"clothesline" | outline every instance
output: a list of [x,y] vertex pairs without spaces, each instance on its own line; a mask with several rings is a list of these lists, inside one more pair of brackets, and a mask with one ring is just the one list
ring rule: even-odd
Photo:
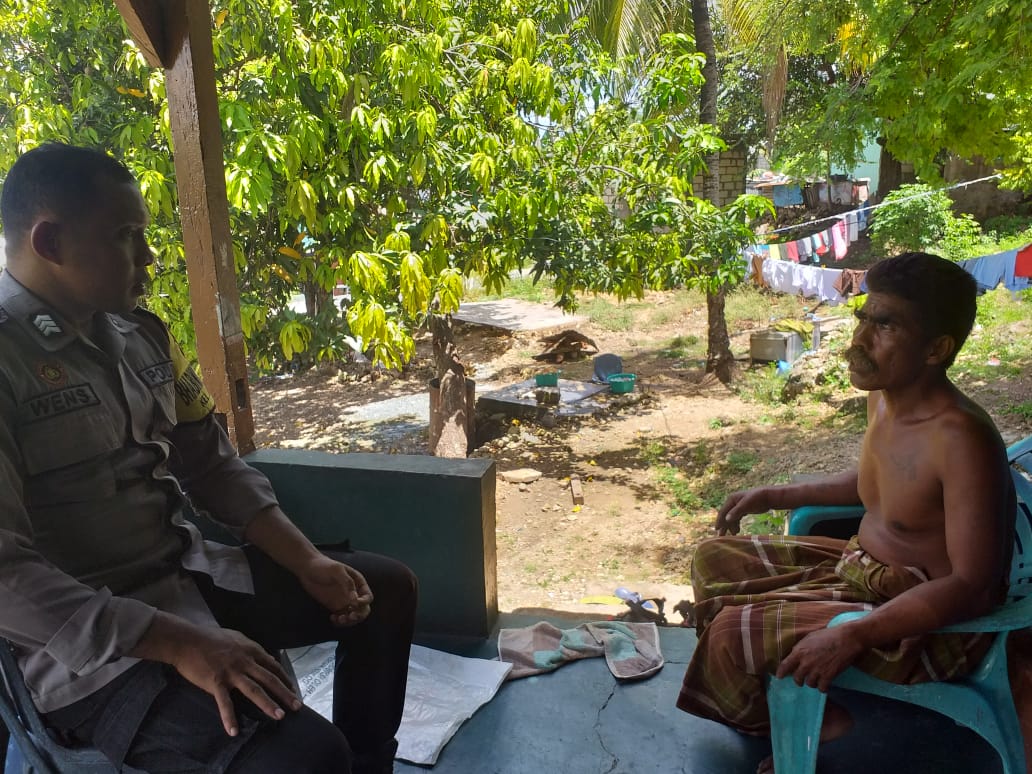
[[[866,291],[866,270],[837,269],[778,259],[747,251],[742,254],[749,265],[747,277],[757,284],[779,292],[811,298],[816,297],[832,306],[843,303],[846,297]],[[959,265],[975,278],[981,293],[1002,285],[1013,293],[1032,287],[1032,243],[1021,248],[1007,250],[961,261]]]
[[910,195],[901,199],[896,199],[890,202],[883,202],[873,205],[865,205],[849,211],[829,216],[805,223],[792,226],[788,226],[772,230],[763,235],[756,236],[762,236],[796,230],[802,227],[806,227],[830,221],[837,221],[848,215],[857,214],[863,211],[870,212],[889,204],[893,205],[929,196],[942,191],[948,191],[999,178],[1002,175],[998,173],[974,180],[961,182],[942,189]]

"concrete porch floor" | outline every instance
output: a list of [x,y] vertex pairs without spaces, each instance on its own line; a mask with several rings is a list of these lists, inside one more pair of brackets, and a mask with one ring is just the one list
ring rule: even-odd
[[[661,643],[666,665],[658,674],[642,682],[617,684],[600,657],[569,663],[553,673],[504,683],[495,698],[469,719],[446,746],[432,769],[396,761],[395,774],[590,774],[750,774],[770,751],[768,741],[743,736],[718,724],[682,713],[674,706],[681,679],[697,640],[692,629],[661,627]],[[849,735],[823,746],[817,759],[820,774],[996,774],[1003,769],[993,749],[973,733],[939,715],[895,702],[849,693],[838,697],[852,711],[857,724]],[[421,644],[465,656],[496,658],[494,639],[472,643],[426,641]],[[504,614],[499,627],[524,627],[544,618],[565,629],[591,619]]]

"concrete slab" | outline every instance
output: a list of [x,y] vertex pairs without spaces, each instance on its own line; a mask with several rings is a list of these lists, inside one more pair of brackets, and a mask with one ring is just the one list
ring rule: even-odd
[[533,331],[575,326],[587,320],[586,316],[570,315],[553,306],[516,299],[499,299],[490,301],[462,303],[457,313],[453,314],[453,319],[464,323],[502,329],[509,331]]
[[[535,418],[546,408],[537,403],[533,393],[536,387],[535,379],[529,379],[480,394],[477,399],[477,408],[486,413],[503,413],[509,416]],[[612,398],[608,385],[574,380],[559,379],[560,402],[555,412],[559,417],[592,415],[606,408]]]
[[[675,704],[683,673],[697,641],[693,629],[660,628],[661,646],[667,664],[658,674],[642,682],[619,684],[600,658],[571,663],[550,674],[505,683],[494,699],[466,722],[444,749],[432,774],[539,774],[546,771],[567,774],[751,774],[770,751],[768,740],[744,736],[723,726],[676,710]],[[849,735],[821,747],[817,766],[823,774],[868,774],[872,771],[918,774],[998,774],[1003,769],[993,749],[976,735],[940,715],[900,703],[851,693],[833,692],[852,712],[857,724]],[[495,639],[464,645],[426,644],[464,655],[485,658],[497,657]],[[542,618],[505,614],[499,626],[527,626]],[[425,774],[428,769],[396,761],[395,774]],[[552,620],[561,629],[574,626],[585,620]]]

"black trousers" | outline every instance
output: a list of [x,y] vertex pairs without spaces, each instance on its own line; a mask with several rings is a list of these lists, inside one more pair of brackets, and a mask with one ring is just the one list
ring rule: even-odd
[[171,667],[144,661],[112,683],[82,701],[47,715],[48,724],[74,741],[99,747],[115,764],[154,773],[223,772],[338,774],[349,772],[352,756],[370,756],[390,746],[401,720],[416,606],[416,578],[406,566],[390,558],[340,547],[321,547],[324,553],[357,569],[367,580],[375,598],[368,618],[357,626],[337,627],[329,621],[329,612],[307,594],[295,577],[255,548],[245,547],[254,582],[254,596],[217,588],[206,574],[192,574],[220,626],[240,631],[270,651],[337,641],[332,724],[306,707],[274,722],[241,696],[235,697],[241,732],[235,739],[225,735],[214,699],[179,676]]

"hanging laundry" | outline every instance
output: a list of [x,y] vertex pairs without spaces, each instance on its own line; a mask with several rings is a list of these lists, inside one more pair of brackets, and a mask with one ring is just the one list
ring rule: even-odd
[[839,220],[832,228],[832,238],[835,260],[840,261],[845,257],[848,247],[846,224],[844,220]]
[[823,301],[829,305],[834,306],[841,304],[845,300],[835,286],[841,276],[842,270],[825,268],[820,269],[820,275],[818,287],[818,297]]
[[858,238],[859,232],[857,216],[857,212],[851,212],[846,214],[847,236],[849,243],[855,242]]
[[818,256],[823,256],[828,252],[831,241],[830,230],[825,230],[814,235],[813,238],[815,247],[815,251]]
[[788,260],[797,263],[799,262],[798,243],[793,241],[785,244],[783,247],[785,248]]
[[753,255],[751,261],[751,268],[752,270],[751,279],[754,284],[760,287],[769,287],[763,276],[763,264],[766,259],[761,255]]
[[799,259],[801,262],[808,261],[811,259],[813,252],[812,244],[809,238],[805,238],[798,241],[797,246],[798,244]]
[[800,265],[799,270],[799,277],[800,291],[803,296],[809,298],[815,297],[820,294],[821,269],[810,265]]
[[1018,252],[1016,249],[962,261],[961,266],[973,276],[977,282],[980,292],[991,290],[1003,283],[1006,288],[1012,290],[1020,290],[1027,286],[1027,280],[1016,281],[1015,274],[1016,257]]
[[870,200],[866,200],[857,212],[858,222],[858,227],[861,232],[867,229],[868,220],[871,208],[871,204]]
[[781,246],[778,244],[769,244],[770,251],[770,255],[772,259],[778,260],[782,260],[781,250]]
[[840,279],[836,283],[835,288],[845,297],[852,295],[856,295],[861,293],[866,275],[866,270],[843,269]]
[[1017,253],[1015,261],[1015,268],[1014,273],[1016,277],[1021,277],[1028,278],[1032,277],[1032,243],[1024,248],[1020,249]]

